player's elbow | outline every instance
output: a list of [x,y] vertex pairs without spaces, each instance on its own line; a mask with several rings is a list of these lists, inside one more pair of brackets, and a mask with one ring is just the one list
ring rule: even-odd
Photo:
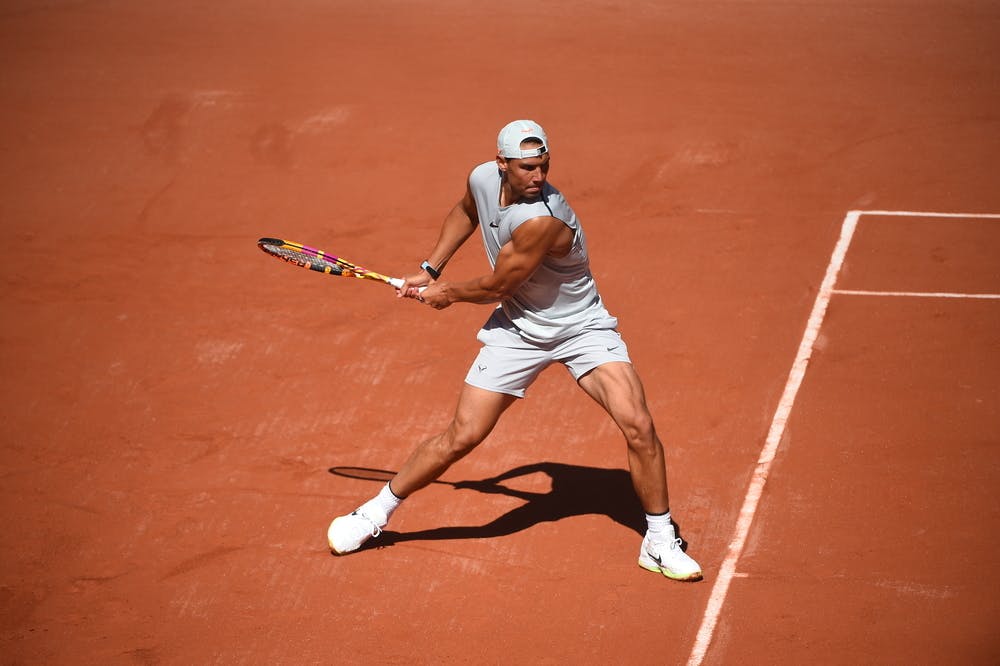
[[490,302],[500,302],[508,299],[514,295],[521,283],[506,279],[497,280],[495,279],[484,280],[480,286],[482,290],[487,296]]
[[491,302],[500,302],[511,298],[516,291],[516,288],[509,285],[503,285],[489,291]]

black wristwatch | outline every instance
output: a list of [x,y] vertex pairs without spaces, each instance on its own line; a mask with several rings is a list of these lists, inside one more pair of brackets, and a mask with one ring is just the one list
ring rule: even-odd
[[439,279],[441,275],[441,272],[433,267],[429,262],[430,261],[424,260],[420,266],[421,269],[425,271],[435,280]]

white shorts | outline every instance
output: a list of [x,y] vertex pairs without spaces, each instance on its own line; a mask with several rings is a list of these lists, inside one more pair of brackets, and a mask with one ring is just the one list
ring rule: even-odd
[[560,342],[542,345],[523,340],[515,328],[503,326],[496,318],[491,318],[476,337],[484,345],[467,374],[465,382],[474,387],[523,398],[527,389],[544,369],[554,362],[563,363],[576,380],[600,365],[611,362],[631,362],[626,345],[620,334],[615,329],[586,329],[572,337]]

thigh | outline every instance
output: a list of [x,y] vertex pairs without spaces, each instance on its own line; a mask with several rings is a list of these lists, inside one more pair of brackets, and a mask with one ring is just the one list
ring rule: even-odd
[[454,435],[460,446],[475,446],[489,435],[503,413],[516,401],[518,397],[505,393],[492,391],[465,384],[459,398],[453,422]]
[[649,413],[641,380],[631,363],[623,362],[613,362],[600,365],[578,379],[579,386],[608,412],[619,426],[635,422],[639,418],[647,418]]

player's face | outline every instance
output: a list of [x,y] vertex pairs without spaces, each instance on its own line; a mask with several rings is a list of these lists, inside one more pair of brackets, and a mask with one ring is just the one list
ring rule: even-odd
[[546,181],[549,168],[550,155],[547,153],[538,157],[524,158],[498,158],[498,163],[506,175],[506,180],[513,201],[524,199],[532,199],[540,196],[542,186]]

